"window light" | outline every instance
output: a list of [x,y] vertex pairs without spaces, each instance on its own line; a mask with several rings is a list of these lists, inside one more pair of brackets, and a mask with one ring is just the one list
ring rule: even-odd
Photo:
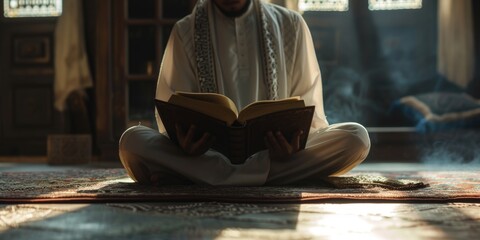
[[409,9],[418,9],[422,8],[422,0],[370,0],[368,1],[369,9],[372,10],[390,10]]
[[299,3],[299,10],[303,12],[304,11],[348,11],[348,0],[300,0]]
[[62,0],[4,0],[4,16],[8,18],[27,17],[45,17],[60,16],[62,12]]

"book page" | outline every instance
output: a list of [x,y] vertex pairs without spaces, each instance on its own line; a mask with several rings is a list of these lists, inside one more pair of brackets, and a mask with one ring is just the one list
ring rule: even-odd
[[175,94],[170,97],[168,102],[172,104],[186,108],[195,111],[199,112],[225,122],[229,126],[235,122],[237,118],[237,114],[231,109],[222,104],[219,104],[215,102],[206,101],[200,100],[194,98],[188,97],[181,95]]
[[177,91],[175,94],[186,97],[199,100],[208,102],[220,105],[230,109],[236,114],[234,115],[238,115],[238,111],[234,102],[229,98],[224,95],[215,93],[199,93],[185,92]]
[[305,102],[299,98],[301,97],[293,97],[279,100],[265,100],[252,103],[245,107],[239,114],[238,118],[238,122],[242,124],[251,119],[271,113],[277,112],[290,109],[301,108],[305,107]]

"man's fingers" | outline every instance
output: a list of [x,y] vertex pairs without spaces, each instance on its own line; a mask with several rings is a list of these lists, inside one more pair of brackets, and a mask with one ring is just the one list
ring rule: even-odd
[[190,147],[188,149],[188,153],[191,155],[200,155],[206,152],[212,145],[215,139],[216,138],[209,133],[204,133],[201,138],[197,141],[192,143],[190,143]]
[[177,136],[179,144],[184,151],[189,155],[200,155],[206,152],[210,148],[213,143],[215,139],[210,133],[204,133],[201,138],[197,141],[195,141],[195,133],[197,129],[195,125],[191,125],[188,130],[186,134],[178,123],[175,126],[177,132]]
[[201,143],[203,143],[201,144],[208,142],[212,136],[211,135],[211,134],[207,132],[203,134],[201,138],[196,142]]
[[275,137],[278,143],[280,148],[284,150],[287,150],[287,152],[291,152],[290,151],[291,146],[290,145],[281,132],[277,131],[275,134]]
[[277,140],[272,132],[267,132],[266,140],[268,141],[270,148],[272,151],[277,152],[281,151],[282,149],[277,141]]
[[215,140],[215,137],[208,134],[208,137],[203,140],[201,145],[199,145],[197,150],[199,154],[202,154],[209,150]]
[[210,133],[204,133],[200,139],[192,145],[192,149],[194,152],[199,149],[206,148],[203,146],[208,145],[208,143],[212,137]]
[[184,141],[188,142],[192,142],[193,140],[196,128],[196,126],[195,125],[191,125],[185,137]]
[[176,133],[178,140],[180,143],[184,141],[185,137],[185,135],[183,131],[183,130],[179,124],[175,124],[176,132]]
[[284,161],[290,159],[291,156],[300,150],[300,141],[303,131],[299,130],[293,134],[292,138],[289,143],[282,133],[278,131],[274,133],[268,131],[265,138],[265,143],[269,150],[271,160],[278,161]]
[[269,141],[265,135],[264,142],[268,150],[269,149],[270,150],[272,148]]
[[303,134],[303,132],[304,131],[300,130],[296,132],[295,133],[292,139],[290,144],[292,147],[294,151],[296,151],[300,150],[300,139]]

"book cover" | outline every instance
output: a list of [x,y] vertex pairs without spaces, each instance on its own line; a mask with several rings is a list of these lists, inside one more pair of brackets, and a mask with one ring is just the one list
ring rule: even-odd
[[175,125],[179,124],[185,132],[191,125],[195,125],[197,129],[195,139],[199,139],[204,132],[208,132],[217,138],[211,148],[217,151],[228,157],[233,164],[241,164],[251,155],[267,148],[264,141],[267,131],[278,131],[282,132],[287,140],[290,140],[293,135],[296,131],[301,130],[306,134],[301,135],[300,143],[301,149],[305,148],[307,138],[314,112],[314,106],[309,106],[284,110],[267,114],[247,120],[245,123],[241,124],[237,122],[230,125],[225,122],[212,117],[201,112],[167,102],[155,99],[157,110],[171,140],[178,144]]

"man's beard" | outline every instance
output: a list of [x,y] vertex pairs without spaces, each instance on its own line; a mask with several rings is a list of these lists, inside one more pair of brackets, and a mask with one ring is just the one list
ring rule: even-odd
[[251,3],[251,0],[247,0],[246,3],[243,8],[237,11],[225,11],[221,9],[221,8],[217,6],[224,15],[228,17],[232,17],[233,18],[238,17],[244,14],[248,9]]

